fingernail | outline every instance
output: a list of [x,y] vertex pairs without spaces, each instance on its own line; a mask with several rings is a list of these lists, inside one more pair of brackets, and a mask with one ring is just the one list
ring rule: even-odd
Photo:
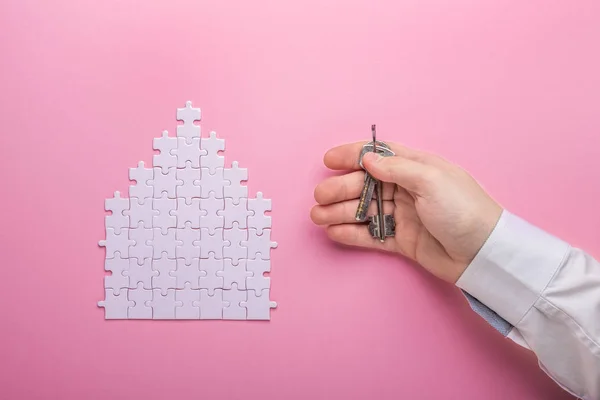
[[364,154],[363,159],[364,160],[365,160],[368,162],[375,162],[379,161],[382,157],[382,156],[376,153],[372,152],[368,152]]

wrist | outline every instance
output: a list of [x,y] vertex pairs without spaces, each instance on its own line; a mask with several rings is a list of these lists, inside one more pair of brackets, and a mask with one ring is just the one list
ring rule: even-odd
[[482,217],[475,224],[475,228],[469,240],[471,244],[466,246],[467,250],[466,252],[467,256],[463,258],[457,263],[456,270],[457,271],[453,283],[456,284],[460,278],[471,264],[472,264],[478,255],[483,252],[490,238],[500,222],[504,212],[503,208],[493,201],[488,205],[487,210],[481,211],[479,213]]

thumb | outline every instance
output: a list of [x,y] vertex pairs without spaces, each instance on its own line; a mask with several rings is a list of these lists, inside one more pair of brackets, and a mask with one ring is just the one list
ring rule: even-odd
[[432,167],[400,156],[384,157],[378,154],[371,152],[367,152],[363,157],[363,164],[366,170],[376,179],[385,182],[394,183],[408,190],[417,194],[422,194],[423,188]]

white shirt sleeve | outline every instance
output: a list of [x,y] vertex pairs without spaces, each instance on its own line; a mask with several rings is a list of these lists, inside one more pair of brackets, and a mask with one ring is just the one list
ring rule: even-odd
[[496,227],[478,254],[457,282],[457,286],[465,291],[473,309],[509,338],[534,352],[542,369],[564,389],[582,399],[600,399],[600,263],[582,251],[545,232],[505,210]]

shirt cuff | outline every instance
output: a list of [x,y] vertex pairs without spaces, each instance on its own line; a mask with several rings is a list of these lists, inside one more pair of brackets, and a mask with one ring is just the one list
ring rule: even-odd
[[494,230],[484,245],[456,283],[457,286],[497,313],[501,317],[513,326],[517,325],[537,300],[563,262],[570,248],[568,244],[505,210],[502,214]]

